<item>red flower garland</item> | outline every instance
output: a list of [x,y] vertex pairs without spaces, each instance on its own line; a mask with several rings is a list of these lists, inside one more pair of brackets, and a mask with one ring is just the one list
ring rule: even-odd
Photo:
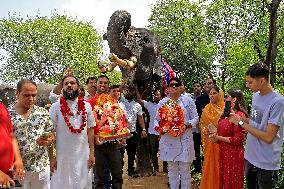
[[86,113],[85,104],[83,98],[78,97],[78,108],[77,113],[79,116],[81,112],[82,114],[82,123],[80,127],[81,128],[74,128],[74,126],[72,126],[68,118],[67,119],[67,115],[70,116],[74,116],[74,115],[71,111],[69,107],[65,98],[63,97],[61,97],[60,100],[60,110],[63,116],[65,122],[67,126],[72,133],[81,133],[84,129],[86,126],[86,121],[87,121],[86,117]]

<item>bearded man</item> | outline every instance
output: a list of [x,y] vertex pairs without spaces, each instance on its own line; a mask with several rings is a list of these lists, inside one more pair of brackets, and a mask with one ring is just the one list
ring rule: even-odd
[[78,98],[79,92],[79,84],[78,79],[73,76],[69,75],[63,78],[62,81],[63,95],[60,100],[52,105],[50,109],[50,116],[56,127],[56,158],[51,158],[51,169],[54,173],[51,180],[51,188],[54,189],[87,189],[91,188],[91,183],[92,173],[90,170],[94,163],[94,132],[93,128],[95,124],[90,104],[84,101],[83,98]]

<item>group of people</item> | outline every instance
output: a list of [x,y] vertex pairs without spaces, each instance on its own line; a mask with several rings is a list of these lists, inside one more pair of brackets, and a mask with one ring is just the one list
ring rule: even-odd
[[[269,70],[263,63],[257,63],[249,67],[246,73],[246,85],[253,93],[250,114],[248,113],[242,91],[230,88],[225,94],[216,84],[212,77],[205,80],[202,93],[202,85],[198,82],[193,83],[193,96],[186,93],[185,87],[179,78],[173,77],[168,82],[166,95],[160,90],[156,90],[152,101],[147,101],[141,98],[135,86],[121,86],[117,85],[109,86],[110,82],[108,76],[90,77],[87,81],[87,91],[80,85],[78,79],[68,70],[61,81],[50,94],[51,106],[49,111],[35,105],[37,94],[37,86],[32,80],[24,79],[18,82],[16,92],[17,98],[16,102],[7,108],[0,103],[0,188],[6,188],[20,184],[24,189],[75,188],[85,189],[92,188],[98,189],[109,188],[118,189],[122,188],[123,157],[126,149],[128,157],[128,167],[127,172],[130,177],[137,177],[135,166],[135,159],[137,155],[137,144],[140,137],[148,140],[153,175],[159,172],[158,155],[159,150],[161,160],[167,163],[170,189],[191,189],[191,173],[202,173],[200,189],[239,189],[244,188],[244,175],[246,179],[246,187],[250,189],[261,188],[275,188],[280,167],[283,140],[284,112],[284,97],[273,89],[269,82]],[[111,133],[119,133],[115,127],[126,124],[128,132],[124,137],[115,137],[111,140],[102,139],[104,129],[109,129]],[[122,113],[101,111],[98,106],[108,108],[113,101]],[[143,118],[142,106],[149,112],[150,119],[148,129]],[[20,180],[18,184],[14,182]]]
[[[280,168],[283,139],[284,113],[284,99],[282,95],[273,89],[269,82],[269,69],[264,63],[257,63],[250,66],[246,72],[246,86],[253,92],[250,116],[247,111],[243,95],[240,90],[228,90],[225,96],[222,90],[217,87],[212,80],[206,82],[212,84],[207,91],[210,101],[202,111],[199,124],[201,131],[201,135],[204,158],[202,169],[202,175],[200,189],[215,188],[235,189],[244,188],[244,175],[246,182],[246,188],[250,189],[261,188],[277,188],[278,172]],[[231,107],[229,112],[226,111],[227,107],[228,103]],[[200,102],[204,102],[202,95],[195,101],[201,98]],[[197,101],[197,108],[199,104]]]

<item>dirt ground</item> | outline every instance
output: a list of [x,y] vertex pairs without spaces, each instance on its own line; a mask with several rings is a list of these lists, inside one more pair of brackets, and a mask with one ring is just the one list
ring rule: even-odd
[[[128,176],[127,173],[127,155],[125,152],[124,161],[125,163],[123,171],[123,189],[169,189],[169,188],[167,184],[168,182],[168,178],[167,174],[162,172],[162,161],[159,161],[159,169],[160,169],[156,176],[143,177],[133,178]],[[199,187],[197,186],[193,186],[196,185],[193,180],[192,188],[194,189]]]
[[167,183],[168,181],[167,175],[168,174],[159,172],[156,176],[143,177],[133,178],[127,176],[129,175],[125,174],[123,176],[123,189],[168,189]]
[[168,180],[167,174],[162,172],[162,164],[161,160],[159,163],[160,167],[159,174],[158,172],[156,176],[143,177],[133,178],[128,176],[127,173],[127,155],[125,152],[124,161],[125,163],[123,169],[123,189],[168,189],[168,188],[167,184]]

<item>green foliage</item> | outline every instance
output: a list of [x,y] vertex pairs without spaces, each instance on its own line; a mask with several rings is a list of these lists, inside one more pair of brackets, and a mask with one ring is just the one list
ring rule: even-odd
[[191,85],[193,81],[203,80],[209,74],[212,67],[213,57],[216,47],[211,38],[207,36],[204,18],[201,13],[202,11],[202,6],[200,6],[196,3],[189,2],[188,0],[159,0],[152,8],[152,14],[149,19],[149,28],[160,38],[162,49],[162,54],[167,60],[181,79],[183,79],[187,85]]
[[253,48],[253,44],[247,41],[246,41],[235,44],[229,48],[228,47],[227,58],[225,61],[224,59],[223,65],[227,68],[226,71],[226,76],[227,78],[225,84],[225,89],[234,89],[232,88],[243,90],[244,94],[247,104],[249,104],[251,100],[251,92],[246,88],[245,83],[245,73],[248,67],[252,64],[258,61],[258,57],[256,56]]
[[[270,15],[265,2],[271,3],[271,1],[253,0],[235,0],[231,1],[225,0],[200,1],[197,3],[193,3],[186,0],[159,0],[152,8],[152,14],[149,20],[150,24],[149,26],[161,40],[162,52],[179,76],[189,84],[194,80],[202,81],[207,74],[215,75],[219,81],[223,84],[225,89],[235,88],[240,89],[244,92],[247,104],[250,104],[251,98],[251,92],[245,86],[245,72],[250,65],[265,60],[268,43],[268,39],[270,19]],[[276,68],[277,68],[275,88],[284,95],[284,26],[282,22],[284,19],[284,7],[283,0],[278,9],[277,28],[277,47]],[[284,188],[284,153],[282,153],[282,161],[279,182],[279,188]]]
[[[284,42],[282,39],[282,43],[278,45],[278,55],[276,59],[276,69],[277,71],[276,76],[276,80],[275,87],[283,96],[284,94],[284,63],[283,65],[284,59]],[[283,31],[282,37],[284,38],[284,33]]]
[[[242,42],[251,36],[257,27],[259,18],[259,12],[258,5],[256,5],[256,1],[249,0],[249,1],[236,0],[232,1],[220,0],[213,0],[206,8],[206,24],[208,35],[212,36],[217,45],[217,49],[214,60],[219,63],[218,67],[220,79],[221,84],[223,89],[226,89],[226,85],[229,86],[227,82],[229,80],[233,80],[232,76],[236,77],[238,75],[242,74],[246,69],[245,65],[249,64],[251,60],[246,61],[241,61],[241,65],[230,67],[230,65],[237,65],[229,59],[236,59],[239,61],[238,57],[231,57],[234,56],[243,56],[246,51],[240,48]],[[243,81],[243,74],[242,77],[239,77],[238,84]],[[237,72],[241,69],[234,70],[235,67],[244,69],[240,72]],[[241,83],[237,88],[243,88]],[[241,52],[236,52],[236,50],[241,50]],[[236,49],[233,45],[237,45]]]
[[284,145],[282,148],[282,162],[280,166],[280,169],[278,175],[279,176],[278,181],[278,185],[277,183],[278,188],[284,188]]
[[[259,12],[259,18],[251,21],[255,27],[250,34],[245,37],[240,38],[239,41],[235,42],[228,47],[227,56],[222,65],[227,68],[226,73],[226,77],[227,79],[225,85],[227,89],[228,86],[237,87],[245,91],[248,100],[250,95],[245,89],[244,80],[245,72],[248,66],[252,64],[260,61],[264,62],[265,60],[267,44],[268,44],[268,38],[267,34],[269,31],[269,16],[267,12],[263,11],[263,7],[262,2],[258,1],[253,1],[253,5],[252,3],[251,6],[255,13]],[[283,53],[284,53],[283,45],[284,31],[284,25],[279,23],[279,22],[284,16],[283,14],[279,14],[278,22],[278,27],[277,42],[278,53],[276,59],[276,65],[277,69],[276,78],[275,88],[283,94],[284,90],[283,82],[284,80],[284,67],[283,63],[284,59]],[[280,5],[279,12],[280,13],[284,11],[284,7]]]
[[[159,0],[152,8],[152,14],[149,19],[150,24],[149,27],[160,38],[162,49],[162,54],[181,78],[189,85],[196,80],[202,81],[206,77],[212,74],[221,82],[225,89],[234,87],[245,90],[244,79],[244,74],[248,66],[265,58],[266,53],[269,24],[269,15],[261,0],[250,0],[246,1],[240,0],[228,1],[224,0],[202,1],[195,3],[184,0]],[[277,67],[278,73],[277,78],[276,89],[284,80],[280,78],[283,72],[283,67],[279,64],[284,59],[278,60],[281,55],[277,55]],[[278,33],[277,40],[283,39],[284,34],[282,25],[278,23]],[[282,13],[279,17],[279,21],[283,16]],[[249,98],[250,94],[246,91],[245,92]],[[279,11],[283,11],[282,5]],[[281,44],[278,49],[280,52]]]
[[[62,75],[63,70],[67,68],[72,68],[75,74],[81,81],[85,81],[88,76],[100,75],[96,64],[102,52],[102,45],[101,47],[102,38],[94,28],[89,24],[67,16],[63,16],[55,14],[50,18],[38,16],[34,18],[23,19],[14,15],[8,17],[10,18],[0,20],[0,48],[4,49],[7,53],[8,57],[1,72],[1,79],[7,82],[12,82],[23,78],[29,78],[36,81],[53,83],[57,82]],[[115,72],[111,74],[116,78],[120,78],[119,73]]]

